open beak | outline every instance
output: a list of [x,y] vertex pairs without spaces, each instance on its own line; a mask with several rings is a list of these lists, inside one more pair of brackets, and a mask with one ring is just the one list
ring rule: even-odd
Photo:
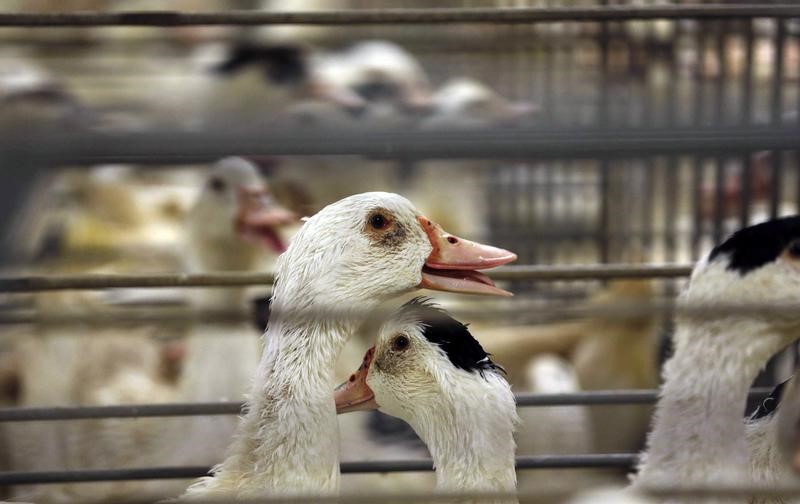
[[266,189],[261,187],[259,188],[240,188],[238,195],[238,210],[235,221],[235,228],[238,235],[244,239],[257,242],[278,253],[286,251],[286,246],[279,233],[279,228],[298,221],[297,215],[274,202]]
[[433,249],[423,267],[420,288],[453,292],[505,296],[511,296],[511,293],[499,288],[485,275],[477,271],[504,265],[517,259],[516,254],[503,249],[466,240],[447,233],[437,224],[421,215],[416,218],[427,234]]
[[366,353],[361,365],[357,371],[349,377],[348,381],[344,382],[335,389],[334,394],[337,414],[345,413],[355,411],[378,409],[379,406],[375,400],[374,394],[367,384],[367,377],[370,365],[374,356],[375,348],[373,345]]

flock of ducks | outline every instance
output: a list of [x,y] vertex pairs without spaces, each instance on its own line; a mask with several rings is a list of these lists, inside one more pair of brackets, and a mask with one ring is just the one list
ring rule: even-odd
[[[359,310],[377,308],[381,301],[419,287],[497,295],[506,294],[475,271],[514,261],[513,253],[450,236],[421,214],[403,197],[385,193],[369,193],[346,198],[307,220],[278,262],[270,325],[247,409],[228,457],[208,476],[190,487],[184,497],[250,497],[266,494],[332,494],[339,489],[336,412],[375,408],[407,421],[427,444],[437,467],[437,487],[443,490],[514,491],[516,483],[513,432],[518,419],[511,390],[501,370],[463,325],[427,299],[417,298],[401,306],[377,331],[375,346],[368,351],[359,369],[333,393],[332,362],[356,328]],[[631,489],[645,489],[650,485],[754,482],[773,485],[792,481],[792,468],[796,461],[796,442],[780,445],[778,439],[797,438],[797,398],[759,420],[743,421],[747,393],[759,370],[778,352],[799,338],[800,318],[790,315],[769,317],[738,316],[678,319],[674,338],[675,352],[665,365],[663,385],[647,447]],[[787,217],[743,229],[715,248],[696,268],[682,299],[692,304],[759,301],[782,303],[799,301],[795,282],[800,280],[800,217]]]
[[[428,298],[417,297],[394,309],[373,332],[374,346],[368,350],[358,370],[336,388],[333,364],[368,312],[386,309],[398,295],[421,288],[453,292],[500,296],[510,295],[479,272],[515,261],[514,253],[454,236],[419,212],[407,199],[392,193],[363,193],[332,204],[305,220],[275,263],[276,278],[260,360],[248,369],[247,363],[259,349],[229,342],[211,350],[218,359],[227,344],[241,352],[224,357],[252,377],[245,415],[233,427],[236,432],[224,458],[208,476],[191,485],[181,499],[249,498],[267,495],[336,495],[340,487],[337,413],[374,409],[406,421],[427,445],[435,464],[438,491],[514,492],[517,486],[514,432],[519,422],[514,397],[502,366],[488,354],[467,327]],[[784,387],[785,401],[765,403],[757,418],[743,419],[749,387],[768,360],[800,336],[800,318],[791,314],[758,316],[728,314],[724,317],[678,317],[673,338],[674,352],[664,367],[662,387],[647,445],[629,490],[601,494],[610,499],[642,499],[635,494],[657,485],[749,483],[771,485],[790,483],[799,467],[800,397],[793,382]],[[800,217],[787,217],[745,228],[724,241],[696,266],[681,301],[706,305],[754,302],[795,303],[800,301],[796,284],[800,279]],[[255,243],[284,250],[275,228],[292,223],[297,218],[271,200],[249,164],[230,158],[213,170],[191,214],[210,226],[189,226],[191,239],[217,239],[219,247],[243,248],[231,256],[225,253],[228,268],[246,266],[246,247]],[[226,385],[194,375],[211,374],[202,344],[185,358],[186,375],[204,386],[180,387],[172,399],[201,400],[204,387],[229,386],[233,394],[242,387],[241,380]],[[180,426],[181,432],[204,428],[209,444],[227,438],[221,425],[202,425],[209,419],[191,418]],[[154,453],[185,452],[196,462],[204,448],[168,446]],[[224,221],[232,234],[214,236],[212,220]],[[234,235],[244,238],[232,247],[229,242]],[[214,302],[236,294],[229,291]],[[114,389],[114,379],[104,385]],[[212,257],[193,259],[212,262]]]
[[[248,328],[194,321],[179,345],[155,344],[150,336],[101,339],[83,328],[60,339],[44,333],[31,335],[19,346],[24,367],[2,364],[0,375],[16,373],[27,386],[22,405],[95,404],[235,400],[248,388],[246,414],[240,419],[191,417],[155,422],[97,421],[4,426],[12,468],[33,471],[43,459],[67,466],[91,459],[100,468],[132,463],[138,466],[217,464],[211,475],[188,486],[181,499],[248,498],[269,495],[335,495],[340,491],[338,413],[375,409],[407,422],[425,443],[434,460],[437,489],[444,492],[515,492],[517,485],[515,431],[520,422],[510,383],[543,382],[565,370],[563,360],[544,360],[532,371],[521,357],[536,353],[569,354],[570,366],[561,382],[640,388],[656,384],[655,365],[631,368],[625,362],[653,360],[654,320],[643,320],[635,332],[590,322],[533,329],[523,338],[506,338],[494,328],[470,328],[428,298],[417,297],[403,303],[396,299],[418,289],[496,296],[509,296],[481,272],[516,260],[514,253],[447,233],[431,215],[395,193],[371,192],[344,197],[301,222],[299,214],[279,205],[252,163],[239,157],[220,160],[208,174],[183,226],[183,256],[176,261],[183,271],[276,271],[267,329],[259,342]],[[733,483],[784,484],[800,470],[800,393],[793,383],[759,416],[743,421],[748,389],[768,360],[800,337],[800,316],[678,318],[673,340],[675,350],[664,368],[662,390],[641,462],[629,488],[578,498],[588,502],[633,500],[653,485]],[[508,101],[476,81],[458,78],[433,92],[419,65],[391,44],[371,42],[331,55],[239,47],[217,70],[239,80],[243,69],[257,69],[295,92],[322,102],[300,104],[286,111],[293,120],[335,124],[366,112],[384,121],[386,106],[405,110],[418,127],[503,125],[522,121],[536,111],[534,105]],[[697,265],[682,300],[691,304],[800,301],[800,217],[788,217],[745,228],[722,243]],[[94,494],[66,485],[43,496],[25,488],[15,497],[38,500],[108,499],[138,492],[137,496],[179,495],[178,484],[156,483],[144,489],[137,483],[113,483]],[[371,345],[356,372],[336,388],[335,364],[367,315],[375,310],[386,316],[367,336]],[[619,438],[621,444],[635,446],[642,423],[640,409],[618,423],[595,411],[585,419],[597,439]],[[191,308],[198,311],[240,308],[248,294],[243,288],[220,288],[191,294]],[[649,287],[625,285],[610,287],[610,297],[641,299]],[[596,374],[602,360],[619,359],[620,374]],[[437,197],[443,207],[474,202],[476,198]],[[423,199],[426,189],[443,186],[425,180],[409,191]],[[460,167],[440,167],[447,177],[470,172]],[[342,191],[353,193],[359,182],[342,179]],[[540,421],[535,408],[523,413],[529,423]],[[67,449],[58,443],[66,438],[79,448]],[[589,338],[599,332],[614,333],[614,338]],[[418,114],[433,109],[437,112],[420,121]],[[106,365],[88,369],[86,359]],[[484,337],[486,351],[471,332]]]

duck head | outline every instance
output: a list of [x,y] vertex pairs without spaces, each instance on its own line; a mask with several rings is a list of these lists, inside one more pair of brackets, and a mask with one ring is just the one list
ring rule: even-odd
[[514,399],[501,367],[494,363],[465,325],[452,317],[425,298],[415,298],[404,305],[379,328],[375,346],[368,350],[359,369],[335,390],[335,400],[338,413],[361,410],[376,409],[407,421],[432,449],[431,442],[441,438],[437,434],[459,422],[461,429],[479,417],[510,435],[517,418]]
[[[699,262],[692,274],[689,285],[683,295],[683,300],[691,305],[738,304],[778,304],[785,305],[800,304],[800,216],[791,216],[772,220],[745,228],[735,233],[712,250],[706,258]],[[732,319],[738,322],[737,329],[724,331],[726,338],[732,340],[739,338],[742,347],[755,352],[758,348],[770,356],[800,336],[800,308],[795,313],[788,311],[752,316],[694,318],[691,322],[696,325],[710,327],[721,324],[731,324]],[[770,336],[758,339],[759,334]],[[756,339],[764,340],[757,344]]]
[[516,259],[516,255],[506,250],[466,240],[449,234],[417,211],[407,199],[392,193],[374,192],[351,196],[330,205],[308,219],[294,237],[287,251],[278,259],[276,296],[280,297],[281,292],[296,292],[305,299],[332,305],[366,307],[415,288],[425,288],[455,292],[495,295],[511,295],[496,287],[490,279],[477,271],[506,264]]
[[229,157],[221,160],[215,164],[189,216],[189,226],[194,236],[201,237],[216,248],[241,247],[242,242],[259,247],[276,254],[284,252],[287,246],[280,233],[282,228],[298,221],[298,216],[279,205],[272,197],[269,188],[252,163],[240,157]]

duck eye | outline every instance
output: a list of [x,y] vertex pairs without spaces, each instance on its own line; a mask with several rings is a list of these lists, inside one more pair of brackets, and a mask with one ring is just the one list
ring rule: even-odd
[[396,351],[403,351],[407,349],[410,343],[409,339],[404,335],[398,335],[393,339],[392,344],[392,349]]
[[369,219],[369,223],[372,228],[376,230],[381,230],[386,228],[388,224],[388,220],[383,214],[377,213],[372,215],[371,215]]
[[790,244],[787,249],[789,254],[794,258],[799,259],[800,259],[800,240],[796,240],[791,243]]
[[216,177],[209,180],[209,185],[212,190],[218,193],[224,191],[226,187],[226,182],[221,179]]

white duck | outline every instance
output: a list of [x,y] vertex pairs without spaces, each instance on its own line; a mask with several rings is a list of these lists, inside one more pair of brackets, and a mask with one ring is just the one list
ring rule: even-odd
[[368,193],[352,196],[330,205],[306,221],[278,262],[269,326],[265,336],[265,347],[250,396],[248,408],[227,459],[214,470],[214,476],[202,479],[187,490],[186,497],[232,496],[237,498],[267,494],[334,494],[339,486],[338,437],[334,402],[331,393],[334,387],[333,366],[342,347],[358,326],[362,313],[388,298],[419,287],[464,292],[500,295],[508,294],[494,286],[488,278],[474,271],[507,263],[517,258],[511,252],[453,237],[418,212],[408,200],[391,193]]
[[[773,484],[787,481],[791,473],[775,446],[772,417],[744,422],[743,417],[748,391],[757,375],[771,357],[798,338],[799,317],[768,315],[755,317],[738,316],[678,319],[674,340],[675,354],[665,365],[663,373],[664,380],[646,450],[633,484],[634,488],[654,484],[739,484],[748,481],[758,484]],[[800,216],[773,220],[740,230],[712,251],[709,256],[697,265],[682,299],[684,303],[757,302],[794,303],[800,300]]]
[[335,397],[338,413],[368,409],[377,409],[408,422],[428,446],[433,458],[437,477],[437,489],[458,492],[516,492],[514,427],[519,422],[514,396],[501,368],[494,363],[464,325],[424,298],[415,298],[402,306],[379,330],[376,345],[367,352],[359,370],[336,389]]

